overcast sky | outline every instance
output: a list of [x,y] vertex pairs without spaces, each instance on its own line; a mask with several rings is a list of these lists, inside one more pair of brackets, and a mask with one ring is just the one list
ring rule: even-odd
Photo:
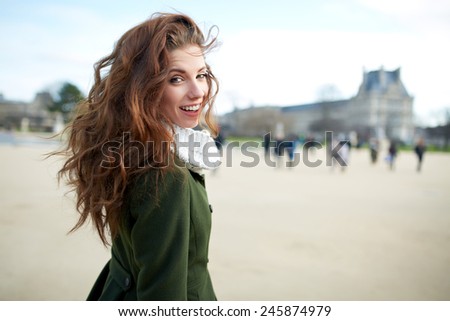
[[230,111],[236,106],[241,108],[266,105],[285,106],[313,102],[318,99],[323,88],[333,86],[335,98],[349,98],[355,95],[362,80],[363,70],[375,70],[382,66],[387,70],[401,69],[401,77],[409,93],[415,97],[414,108],[420,122],[435,123],[444,108],[450,108],[450,0],[270,0],[246,1],[242,0],[156,1],[80,0],[76,1],[40,0],[1,0],[0,21],[0,91],[7,100],[31,101],[37,92],[56,87],[62,80],[74,83],[86,94],[92,84],[93,63],[111,51],[115,42],[125,31],[144,20],[157,11],[173,12],[178,11],[191,15],[206,32],[213,24],[218,26],[221,46],[206,58],[220,81],[221,89],[216,111],[223,113]]

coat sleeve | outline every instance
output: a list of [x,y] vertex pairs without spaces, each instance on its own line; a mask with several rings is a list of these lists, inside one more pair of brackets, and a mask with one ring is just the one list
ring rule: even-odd
[[160,301],[169,300],[187,300],[187,285],[190,217],[190,213],[188,184],[186,184],[186,176],[179,170],[167,173],[163,178],[158,180],[158,202],[156,203],[154,198],[155,186],[153,179],[147,180],[139,189],[139,195],[144,195],[132,201],[131,208],[132,214],[135,218],[135,223],[131,232],[131,239],[135,264],[137,265],[138,271],[136,283],[138,300],[156,300]]

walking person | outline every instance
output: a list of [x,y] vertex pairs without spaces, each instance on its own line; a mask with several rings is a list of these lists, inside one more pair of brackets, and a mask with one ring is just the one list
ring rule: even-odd
[[[215,43],[215,39],[206,39],[194,21],[186,15],[159,13],[129,30],[118,40],[111,54],[99,60],[95,66],[95,81],[85,102],[79,105],[77,114],[69,128],[69,141],[64,153],[68,157],[59,173],[60,177],[66,177],[76,192],[79,218],[72,232],[91,220],[103,244],[111,247],[111,258],[100,274],[89,295],[87,300],[217,300],[208,270],[208,248],[211,226],[211,207],[208,202],[203,171],[218,164],[201,153],[207,143],[209,151],[216,146],[209,132],[216,133],[216,128],[211,111],[217,91],[217,82],[205,60],[205,54]],[[192,130],[202,121],[207,124],[209,131]],[[192,141],[200,147],[192,153]]]
[[[223,155],[224,146],[226,142],[225,138],[220,129],[221,128],[218,128],[216,137],[214,138],[214,142],[217,149],[220,155],[221,158]],[[219,166],[216,167],[212,169],[212,174],[216,174],[219,168]]]
[[426,150],[426,147],[425,142],[423,138],[420,138],[417,142],[414,148],[414,151],[417,157],[418,162],[417,165],[417,171],[420,172],[422,167],[423,159],[424,154]]
[[388,154],[386,158],[390,170],[394,170],[395,166],[395,163],[397,155],[397,146],[394,140],[391,140],[388,150]]
[[371,164],[376,164],[378,159],[379,143],[378,139],[374,138],[371,138],[369,142],[369,146],[370,154]]
[[292,168],[296,166],[299,159],[295,160],[295,151],[297,147],[299,141],[299,137],[296,134],[292,133],[287,136],[285,143],[285,147],[288,158],[287,166],[288,168]]

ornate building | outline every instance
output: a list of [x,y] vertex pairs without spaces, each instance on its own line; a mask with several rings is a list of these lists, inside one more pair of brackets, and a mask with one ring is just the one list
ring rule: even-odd
[[[400,78],[400,68],[392,71],[387,71],[382,68],[374,71],[363,72],[363,80],[356,95],[350,99],[334,101],[325,101],[294,106],[263,108],[265,109],[253,108],[245,110],[238,110],[223,116],[221,120],[223,128],[227,129],[229,134],[250,135],[261,135],[262,131],[274,131],[282,123],[285,134],[293,134],[306,136],[313,135],[322,135],[326,131],[331,131],[348,137],[351,132],[356,133],[361,140],[366,141],[371,137],[376,137],[380,139],[394,139],[408,143],[412,141],[414,133],[413,114],[413,98],[407,91]],[[263,126],[260,119],[263,114],[268,114]]]

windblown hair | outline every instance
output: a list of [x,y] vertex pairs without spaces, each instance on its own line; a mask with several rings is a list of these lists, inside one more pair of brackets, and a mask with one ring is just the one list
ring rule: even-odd
[[[156,13],[149,19],[126,32],[117,42],[111,54],[98,61],[94,66],[95,82],[86,99],[78,105],[76,115],[71,123],[64,129],[68,134],[68,142],[62,151],[55,153],[66,157],[66,161],[58,174],[59,179],[64,178],[77,194],[76,208],[80,214],[78,221],[71,231],[75,231],[91,219],[103,243],[109,245],[108,236],[112,239],[117,236],[121,221],[121,208],[127,186],[140,174],[156,166],[161,174],[170,169],[166,160],[169,160],[172,152],[167,143],[173,140],[173,124],[164,114],[160,106],[164,89],[168,81],[168,68],[170,51],[190,45],[198,45],[204,54],[215,45],[216,38],[211,36],[211,29],[206,39],[200,29],[190,17],[180,14]],[[206,111],[204,121],[214,136],[218,133],[212,114],[213,103],[218,91],[217,81],[208,67],[208,91],[203,102]]]

